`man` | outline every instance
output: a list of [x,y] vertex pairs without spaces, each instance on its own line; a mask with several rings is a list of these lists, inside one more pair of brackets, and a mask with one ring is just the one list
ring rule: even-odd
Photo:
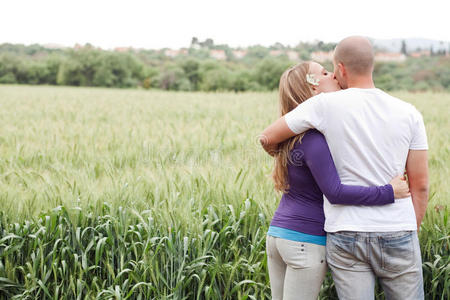
[[364,37],[350,37],[341,41],[337,46],[334,53],[334,76],[344,90],[331,93],[322,93],[301,104],[295,109],[278,120],[263,132],[261,142],[265,150],[269,152],[276,150],[277,145],[288,138],[314,127],[324,133],[341,179],[344,184],[363,185],[382,185],[406,170],[410,187],[411,197],[396,200],[394,204],[383,206],[360,206],[332,205],[325,198],[324,209],[326,218],[325,229],[328,233],[327,240],[327,259],[340,299],[373,299],[375,282],[378,277],[387,299],[424,299],[421,257],[417,233],[425,213],[428,200],[428,187],[427,140],[422,116],[413,106],[387,94],[375,87],[372,78],[374,59],[372,44]]

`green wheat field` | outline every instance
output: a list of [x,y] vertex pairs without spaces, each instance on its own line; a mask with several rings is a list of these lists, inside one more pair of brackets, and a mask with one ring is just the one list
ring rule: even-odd
[[[270,176],[272,161],[258,144],[257,135],[277,117],[277,93],[193,93],[87,88],[0,85],[0,299],[271,299],[265,256],[265,234],[280,197],[273,190]],[[450,195],[450,131],[449,116],[450,94],[396,92],[395,95],[415,105],[423,114],[429,138],[430,198],[428,210],[420,232],[426,299],[450,299],[449,217]],[[338,299],[329,274],[321,290],[321,299]],[[384,299],[381,290],[377,287],[377,299]]]

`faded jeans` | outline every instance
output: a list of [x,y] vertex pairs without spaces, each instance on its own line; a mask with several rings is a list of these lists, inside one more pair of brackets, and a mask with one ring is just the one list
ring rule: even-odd
[[344,231],[327,234],[327,261],[331,271],[338,295],[341,300],[357,299],[366,300],[374,299],[374,292],[376,277],[384,291],[386,299],[412,300],[424,298],[422,269],[421,256],[418,238],[416,231],[385,232],[355,232]]
[[325,254],[325,246],[310,243],[293,241],[267,235],[266,240],[266,245],[270,282],[273,300],[289,300],[293,299],[310,300],[317,299],[327,270]]

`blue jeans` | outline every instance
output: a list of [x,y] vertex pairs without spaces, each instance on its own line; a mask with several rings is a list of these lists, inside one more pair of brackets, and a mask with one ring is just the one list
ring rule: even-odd
[[355,232],[343,231],[334,233],[328,233],[326,251],[327,261],[331,271],[338,295],[340,300],[354,299],[363,300],[374,299],[375,280],[378,278],[387,299],[411,300],[424,298],[422,269],[421,256],[418,238],[416,231],[385,232]]

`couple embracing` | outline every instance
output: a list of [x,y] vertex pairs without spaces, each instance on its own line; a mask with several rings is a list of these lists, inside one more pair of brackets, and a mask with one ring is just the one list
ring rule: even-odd
[[[280,106],[281,118],[264,130],[261,140],[264,149],[276,159],[273,175],[275,189],[284,192],[267,233],[267,252],[270,281],[273,299],[317,299],[328,265],[340,299],[374,299],[375,282],[378,278],[387,299],[424,299],[421,256],[417,233],[425,213],[428,200],[428,188],[427,139],[422,116],[413,106],[376,88],[372,79],[374,55],[371,43],[366,38],[354,36],[342,40],[336,47],[333,60],[334,72],[329,72],[316,62],[303,62],[285,71],[280,80]],[[403,176],[406,169],[408,184]]]

